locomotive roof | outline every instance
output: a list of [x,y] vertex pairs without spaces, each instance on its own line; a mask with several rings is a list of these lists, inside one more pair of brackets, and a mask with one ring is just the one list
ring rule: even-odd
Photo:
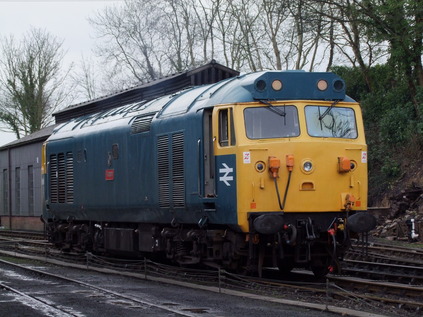
[[140,132],[148,128],[153,118],[163,118],[180,115],[221,104],[249,102],[262,100],[266,102],[285,100],[311,100],[354,101],[345,94],[345,83],[340,77],[332,73],[320,72],[312,73],[301,71],[263,71],[234,77],[209,85],[198,86],[187,89],[149,101],[141,100],[129,103],[121,107],[115,108],[73,119],[56,128],[51,139],[54,139],[54,134],[60,133],[62,138],[64,133],[72,136],[76,133],[82,133],[99,132],[99,124],[103,124],[101,130],[131,125],[133,131]]

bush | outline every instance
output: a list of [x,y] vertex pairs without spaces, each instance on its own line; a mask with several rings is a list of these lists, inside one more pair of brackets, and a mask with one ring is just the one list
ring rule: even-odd
[[422,156],[423,134],[423,87],[419,88],[417,95],[418,107],[412,101],[408,83],[405,79],[397,75],[396,71],[387,65],[378,65],[369,69],[369,74],[371,81],[371,87],[367,86],[359,69],[347,67],[335,67],[331,69],[346,81],[347,94],[361,103],[367,142],[369,150],[369,195],[378,195],[389,188],[392,183],[401,175],[404,165]]

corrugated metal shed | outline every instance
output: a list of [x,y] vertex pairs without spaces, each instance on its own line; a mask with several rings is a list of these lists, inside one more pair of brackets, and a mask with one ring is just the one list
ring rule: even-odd
[[176,92],[188,87],[193,86],[215,83],[227,78],[238,76],[239,72],[224,66],[213,60],[210,63],[186,72],[175,74],[144,84],[110,95],[67,107],[67,108],[54,114],[56,123],[62,123],[74,118],[114,108],[137,101],[146,100],[151,100],[160,96]]

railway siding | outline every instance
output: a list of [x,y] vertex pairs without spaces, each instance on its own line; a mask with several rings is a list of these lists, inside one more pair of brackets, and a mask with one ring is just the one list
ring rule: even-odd
[[[32,240],[31,245],[24,246],[21,242],[13,244],[13,250],[3,251],[4,254],[17,255],[55,264],[75,267],[79,269],[88,269],[109,274],[121,274],[134,278],[162,283],[171,284],[219,293],[259,299],[287,305],[297,305],[308,308],[335,312],[348,315],[360,316],[369,312],[393,315],[399,312],[408,316],[418,316],[423,307],[419,300],[423,290],[419,287],[400,284],[387,283],[383,281],[377,282],[351,277],[345,277],[329,276],[326,281],[312,281],[309,274],[307,279],[298,272],[297,281],[286,282],[280,279],[266,280],[230,274],[222,270],[214,271],[189,270],[182,268],[170,267],[144,260],[133,261],[103,258],[90,254],[76,256],[71,254],[63,254],[47,251],[42,240],[40,246],[36,246]],[[351,307],[356,307],[365,312],[357,312]],[[36,255],[37,247],[41,253]],[[56,269],[62,273],[63,268]],[[3,248],[6,244],[0,244]]]

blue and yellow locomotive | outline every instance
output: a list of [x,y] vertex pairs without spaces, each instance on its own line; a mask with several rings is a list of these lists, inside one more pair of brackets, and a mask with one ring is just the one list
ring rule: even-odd
[[43,165],[45,196],[45,209],[43,220],[46,224],[50,241],[63,248],[135,256],[161,256],[183,265],[202,263],[218,265],[234,270],[261,271],[264,266],[277,266],[285,272],[295,267],[311,268],[318,276],[334,268],[348,246],[351,232],[365,232],[372,228],[374,220],[367,212],[367,150],[359,104],[345,95],[345,82],[333,73],[321,73],[266,71],[239,76],[210,85],[195,87],[149,101],[141,101],[103,112],[74,119],[58,127],[43,146]]

